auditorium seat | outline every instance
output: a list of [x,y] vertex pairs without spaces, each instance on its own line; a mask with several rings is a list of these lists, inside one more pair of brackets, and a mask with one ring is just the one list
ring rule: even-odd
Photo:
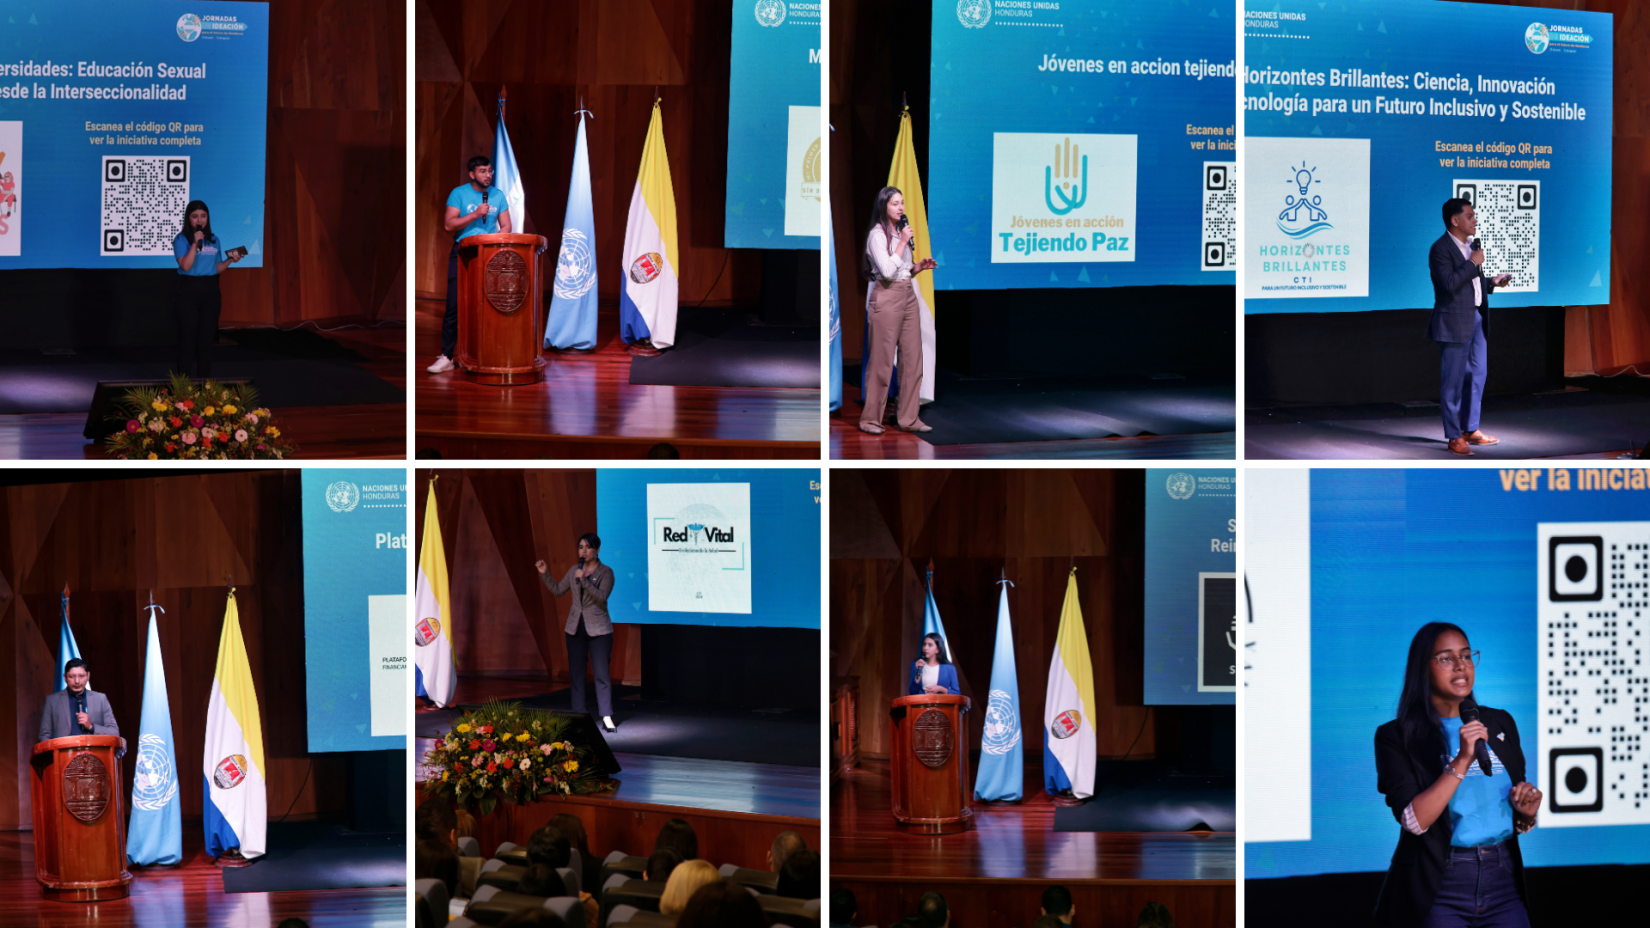
[[776,891],[779,876],[772,872],[749,869],[730,864],[723,864],[719,870],[721,876],[731,881],[756,890],[760,893],[771,894]]
[[[495,886],[504,891],[513,892],[518,891],[520,878],[525,874],[527,867],[506,864],[501,860],[494,858],[484,863],[478,879],[478,886]],[[573,868],[557,868],[557,874],[563,879],[564,889],[562,895],[578,896],[580,889],[580,882]]]
[[783,923],[793,928],[819,928],[820,905],[818,900],[800,900],[772,895],[759,895],[758,900],[771,923]]
[[643,912],[658,912],[666,884],[658,881],[646,881],[638,879],[627,879],[612,885],[623,876],[616,874],[604,888],[600,898],[600,920],[603,926],[612,922],[611,911],[620,906],[631,906]]
[[414,888],[420,899],[428,909],[431,916],[432,924],[438,927],[445,924],[449,900],[446,884],[438,879],[419,879],[414,881]]
[[[496,925],[511,913],[519,909],[541,907],[556,914],[571,928],[585,928],[584,906],[577,896],[539,897],[501,890],[493,886],[484,886],[478,890],[465,912],[465,917],[480,925]],[[561,872],[571,873],[564,867]]]
[[511,842],[503,842],[498,847],[493,856],[494,858],[502,860],[509,865],[525,866],[529,863],[525,845],[518,845]]
[[458,854],[462,857],[481,857],[479,841],[473,837],[462,837],[458,839],[457,846]]
[[603,861],[600,882],[605,885],[609,877],[615,873],[622,873],[633,879],[642,879],[647,863],[647,858],[630,856],[621,851],[612,851]]
[[628,906],[622,906],[627,915],[624,921],[611,921],[609,928],[676,928],[677,917],[655,913],[638,911]]

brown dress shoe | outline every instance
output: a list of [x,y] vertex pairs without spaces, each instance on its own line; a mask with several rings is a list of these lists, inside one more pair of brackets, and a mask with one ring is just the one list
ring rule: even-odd
[[1473,455],[1467,439],[1463,436],[1460,436],[1448,441],[1448,450],[1454,454],[1470,456]]
[[1493,445],[1499,443],[1499,438],[1486,435],[1480,430],[1476,430],[1463,436],[1469,444],[1478,445]]

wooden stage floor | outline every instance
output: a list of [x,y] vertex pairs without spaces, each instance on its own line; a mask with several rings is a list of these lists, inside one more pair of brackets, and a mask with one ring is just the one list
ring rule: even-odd
[[186,826],[183,832],[184,862],[176,867],[135,868],[128,898],[98,903],[64,903],[43,900],[35,874],[33,832],[24,831],[0,832],[0,924],[52,928],[95,925],[104,928],[167,926],[171,928],[236,928],[273,926],[289,916],[303,919],[313,928],[382,927],[409,925],[408,890],[398,887],[226,894],[220,871],[204,853],[201,828]]
[[[271,408],[283,431],[298,444],[297,460],[345,459],[406,459],[406,408],[404,403]],[[0,459],[110,460],[94,444],[83,437],[86,415],[80,412],[18,415],[0,415]],[[406,329],[398,325],[375,328],[347,329],[320,334],[357,352],[369,359],[357,366],[404,390],[406,385]]]
[[[1232,459],[1236,457],[1236,432],[1032,442],[932,445],[915,434],[889,428],[883,435],[870,435],[857,429],[862,404],[845,398],[841,408],[829,416],[829,456],[831,460],[969,460],[992,459],[1055,460]],[[857,394],[857,387],[846,391]]]
[[667,442],[685,459],[819,459],[821,390],[684,386],[634,386],[629,383],[630,355],[618,337],[617,310],[600,313],[598,346],[589,353],[547,352],[544,382],[509,388],[466,382],[457,371],[433,375],[424,370],[439,354],[442,301],[423,298],[416,301],[415,410],[415,453],[435,451],[444,459],[551,458],[573,460],[643,458],[656,443]]
[[1068,887],[1078,902],[1078,924],[1130,925],[1147,900],[1167,904],[1182,928],[1234,926],[1237,843],[1232,832],[1162,833],[1054,832],[1054,806],[1037,787],[1036,768],[1028,768],[1029,797],[1018,805],[973,805],[974,827],[958,835],[916,836],[900,831],[893,818],[888,762],[867,759],[831,786],[831,884],[854,890],[860,907],[856,924],[889,924],[914,911],[919,895],[930,890],[944,894],[960,925],[1027,926],[1036,916],[1042,890],[1056,884]]

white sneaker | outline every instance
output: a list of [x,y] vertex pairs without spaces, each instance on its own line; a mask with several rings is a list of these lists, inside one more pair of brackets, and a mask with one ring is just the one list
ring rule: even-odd
[[438,358],[436,362],[425,369],[432,373],[440,373],[453,370],[455,366],[451,359],[444,355]]

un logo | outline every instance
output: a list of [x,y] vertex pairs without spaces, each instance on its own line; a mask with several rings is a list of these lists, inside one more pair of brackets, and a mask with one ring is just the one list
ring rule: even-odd
[[786,4],[781,0],[758,0],[755,9],[755,15],[759,24],[765,27],[778,27],[783,23],[786,17]]
[[1169,496],[1174,499],[1184,500],[1194,495],[1196,484],[1193,476],[1183,472],[1177,472],[1169,475],[1166,481],[1166,489]]
[[1538,55],[1544,53],[1549,45],[1548,29],[1544,24],[1533,23],[1526,29],[1524,41],[1530,52]]
[[141,734],[133,788],[133,806],[138,810],[159,811],[177,795],[178,783],[172,766],[167,756],[164,739],[154,734]]
[[325,498],[330,508],[337,512],[347,512],[353,510],[358,505],[360,498],[358,487],[352,483],[344,481],[339,481],[328,486],[325,492]]
[[567,228],[564,232],[560,251],[558,255],[554,285],[554,295],[566,299],[579,299],[587,293],[596,279],[594,255],[587,237],[579,229]]
[[184,42],[192,42],[198,39],[202,30],[202,22],[197,14],[185,14],[178,19],[176,29],[178,35]]
[[965,28],[982,28],[989,22],[992,12],[990,0],[959,0],[957,8],[957,15],[960,22]]
[[999,755],[1007,753],[1018,744],[1020,737],[1020,726],[1011,701],[1007,693],[1000,690],[991,690],[989,697],[982,740],[982,749],[985,753]]

